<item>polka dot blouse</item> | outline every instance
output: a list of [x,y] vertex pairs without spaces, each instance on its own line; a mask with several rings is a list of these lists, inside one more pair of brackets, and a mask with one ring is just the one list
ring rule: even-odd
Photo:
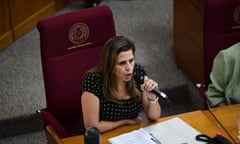
[[[98,97],[100,101],[100,118],[101,120],[114,121],[125,119],[137,118],[135,117],[137,117],[142,105],[141,102],[137,101],[133,98],[132,98],[125,100],[119,100],[120,103],[116,103],[109,101],[104,98],[103,91],[103,82],[102,75],[100,74],[90,73],[86,75],[85,75],[83,79],[83,84],[82,91],[87,91],[92,93]],[[142,75],[146,75],[146,73],[144,69],[141,65],[136,64],[135,67],[135,72],[134,74]]]

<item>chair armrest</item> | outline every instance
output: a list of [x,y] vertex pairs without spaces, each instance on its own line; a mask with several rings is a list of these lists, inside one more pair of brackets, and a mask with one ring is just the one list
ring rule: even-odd
[[196,88],[197,88],[201,98],[202,98],[202,99],[204,103],[204,109],[208,109],[207,101],[207,97],[206,97],[205,93],[207,90],[207,86],[206,85],[201,83],[197,83],[196,85],[195,83]]
[[55,130],[51,125],[47,125],[45,128],[47,139],[47,143],[50,144],[63,144],[62,140],[61,139],[58,135]]
[[51,126],[56,132],[60,138],[68,137],[67,136],[67,135],[66,131],[59,121],[53,116],[54,115],[47,111],[41,111],[41,113],[40,113],[42,116],[44,120],[46,126],[47,125],[51,125]]

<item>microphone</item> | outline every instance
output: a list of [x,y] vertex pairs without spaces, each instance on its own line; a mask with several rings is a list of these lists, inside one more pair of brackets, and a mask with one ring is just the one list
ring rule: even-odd
[[101,144],[101,142],[100,131],[95,127],[90,127],[86,128],[84,135],[84,144]]
[[[168,98],[167,94],[160,90],[156,88],[154,88],[151,92],[155,94],[162,99],[167,101],[168,103],[172,103]],[[135,74],[134,79],[137,83],[141,85],[142,84],[144,83],[144,75],[141,75]]]

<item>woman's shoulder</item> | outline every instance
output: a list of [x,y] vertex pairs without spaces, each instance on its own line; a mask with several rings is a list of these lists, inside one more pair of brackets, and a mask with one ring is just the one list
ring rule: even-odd
[[97,82],[102,81],[102,74],[101,73],[93,72],[89,72],[85,74],[83,78],[85,82],[86,80],[90,81]]
[[240,52],[240,42],[238,43],[237,43],[233,45],[228,48],[224,49],[219,52],[219,55],[223,55],[225,57],[235,57],[240,58],[239,56]]
[[83,80],[82,91],[87,91],[92,93],[97,96],[101,93],[102,85],[103,84],[102,75],[100,73],[90,72],[88,74],[87,72],[84,76]]

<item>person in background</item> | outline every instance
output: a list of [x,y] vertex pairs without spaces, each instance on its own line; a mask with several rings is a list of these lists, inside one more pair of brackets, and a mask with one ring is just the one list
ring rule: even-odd
[[[81,99],[83,116],[84,126],[85,128],[90,127],[96,127],[101,132],[105,132],[116,128],[124,125],[137,124],[142,120],[138,117],[141,107],[149,120],[157,120],[160,116],[161,112],[161,108],[156,95],[150,91],[158,87],[158,84],[147,76],[145,71],[141,65],[135,63],[135,45],[128,39],[122,36],[116,36],[109,40],[105,45],[102,52],[102,58],[100,63],[97,67],[93,68],[86,72],[83,78],[83,83]],[[140,85],[134,79],[134,75],[144,75],[144,83]]]
[[211,107],[223,106],[233,104],[240,103],[240,43],[237,43],[226,49],[220,51],[215,57],[211,73],[210,74],[211,84],[209,84],[208,89],[205,94],[206,94],[208,106]]

